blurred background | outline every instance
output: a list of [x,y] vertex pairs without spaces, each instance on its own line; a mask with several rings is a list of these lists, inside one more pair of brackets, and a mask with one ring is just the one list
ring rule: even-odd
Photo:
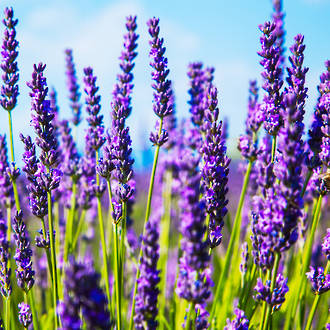
[[[33,64],[41,61],[47,64],[46,75],[49,86],[54,86],[58,94],[58,103],[62,118],[71,118],[66,85],[64,52],[65,48],[72,48],[77,73],[81,86],[84,66],[93,66],[98,79],[106,128],[110,124],[111,95],[119,64],[118,58],[122,49],[123,37],[125,30],[125,16],[138,15],[138,55],[134,71],[133,111],[128,121],[132,138],[137,168],[147,164],[152,153],[148,136],[156,121],[156,117],[152,110],[152,93],[149,60],[148,55],[149,49],[146,22],[148,18],[155,16],[160,18],[161,35],[165,40],[166,52],[176,97],[176,107],[179,118],[188,118],[188,81],[186,73],[188,63],[198,60],[215,67],[215,83],[219,91],[221,116],[229,118],[229,152],[232,157],[239,157],[236,147],[238,136],[243,132],[246,113],[248,83],[250,79],[257,79],[261,84],[259,58],[256,52],[260,50],[258,25],[271,18],[272,8],[271,0],[244,0],[228,1],[216,0],[202,1],[198,0],[162,1],[57,0],[53,1],[35,0],[13,0],[0,2],[1,15],[5,6],[12,6],[19,21],[17,28],[17,38],[20,44],[18,62],[20,73],[20,94],[17,107],[13,112],[14,133],[17,138],[19,132],[30,133],[30,102],[26,81],[31,79]],[[330,58],[330,0],[284,0],[287,55],[295,34],[302,33],[306,38],[305,64],[310,70],[307,75],[307,85],[309,92],[306,108],[307,112],[306,121],[307,125],[317,98],[317,86],[321,72],[324,71],[324,61]],[[7,133],[7,112],[0,111],[1,131]],[[21,164],[20,158],[23,149],[21,143],[17,140],[16,144],[17,163]],[[83,146],[85,125],[80,125],[79,142]],[[81,88],[83,101],[84,94]]]

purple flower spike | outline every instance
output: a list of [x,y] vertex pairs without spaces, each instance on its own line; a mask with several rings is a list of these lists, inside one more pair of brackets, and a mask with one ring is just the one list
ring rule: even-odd
[[241,257],[242,257],[241,259],[240,270],[243,275],[246,273],[248,264],[249,257],[248,246],[248,245],[245,241],[242,246],[242,250]]
[[126,26],[127,32],[124,36],[124,48],[119,59],[121,72],[117,76],[117,82],[114,87],[113,93],[112,112],[112,128],[111,133],[107,138],[107,144],[104,148],[104,158],[99,160],[98,173],[109,180],[113,172],[119,184],[115,192],[117,201],[126,202],[132,197],[134,190],[131,180],[133,173],[132,167],[134,162],[132,155],[131,140],[128,127],[125,127],[126,119],[130,114],[132,109],[131,104],[131,97],[133,89],[133,75],[132,71],[134,67],[134,60],[137,55],[136,49],[138,36],[135,31],[137,27],[136,20],[136,16],[129,16],[126,20]]
[[180,168],[180,183],[182,188],[180,202],[179,206],[183,211],[181,215],[181,226],[180,230],[182,234],[181,247],[183,254],[180,259],[179,272],[176,291],[179,296],[191,302],[199,304],[205,303],[211,293],[210,288],[212,281],[210,277],[210,273],[209,264],[210,256],[208,252],[208,243],[204,238],[206,229],[204,211],[204,203],[199,200],[200,192],[200,174],[198,170],[199,158],[197,158],[189,151],[182,150],[178,160]]
[[80,309],[88,330],[89,329],[111,329],[111,324],[107,310],[107,300],[105,295],[99,285],[100,278],[99,274],[95,272],[93,265],[86,260],[84,264],[75,261],[73,257],[69,257],[69,264],[66,270],[66,276],[64,282],[64,299],[58,306],[57,312],[61,317],[63,330],[80,329],[82,322],[80,318]]
[[327,233],[324,239],[322,246],[322,250],[323,254],[327,257],[328,260],[330,260],[330,228],[328,228],[327,231]]
[[58,143],[54,132],[54,128],[52,121],[54,118],[54,114],[49,100],[46,100],[48,89],[46,79],[43,75],[43,72],[46,66],[41,63],[34,65],[34,71],[32,75],[32,81],[27,83],[31,90],[30,94],[31,98],[32,116],[31,125],[34,129],[36,134],[37,134],[36,143],[41,150],[40,161],[48,168],[52,168],[58,165],[60,158],[60,154],[58,150]]
[[136,306],[135,308],[136,314],[134,318],[136,329],[156,329],[158,324],[156,319],[158,314],[157,302],[158,298],[159,290],[157,286],[160,281],[159,271],[157,268],[157,264],[159,257],[159,218],[154,216],[146,223],[145,234],[143,238],[142,251],[142,255],[140,263],[141,270],[139,279],[138,280],[138,288],[136,300]]
[[265,301],[269,304],[275,309],[279,309],[281,305],[285,300],[285,296],[289,289],[287,285],[288,280],[284,278],[282,274],[278,274],[276,280],[274,291],[271,293],[270,291],[271,281],[269,280],[266,281],[265,286],[262,282],[262,279],[260,278],[257,279],[257,284],[255,288],[254,289],[257,293],[255,297],[253,297],[257,300],[261,300]]
[[8,298],[10,295],[12,291],[11,282],[10,283],[11,270],[8,266],[8,262],[10,259],[9,247],[9,243],[7,239],[7,228],[6,221],[3,217],[1,211],[0,212],[0,290],[3,297]]
[[225,142],[222,138],[222,121],[218,122],[219,110],[217,96],[217,90],[215,87],[211,87],[208,92],[208,109],[205,113],[205,118],[206,136],[201,150],[203,155],[204,165],[202,172],[205,195],[206,211],[210,217],[209,224],[209,241],[211,248],[218,246],[221,242],[222,235],[221,230],[224,224],[223,220],[227,212],[227,207],[228,201],[226,196],[228,191],[227,186],[230,160],[226,155],[226,149]]
[[19,88],[17,84],[19,78],[18,69],[16,58],[17,58],[18,54],[17,48],[19,43],[16,39],[16,32],[15,27],[19,21],[13,18],[13,9],[7,7],[4,11],[4,17],[3,23],[5,26],[4,36],[1,53],[2,57],[1,68],[4,72],[2,76],[3,84],[1,87],[1,93],[0,104],[5,110],[10,111],[14,109],[17,103],[17,98],[19,94]]
[[[319,95],[318,101],[313,115],[313,121],[311,127],[308,132],[309,137],[308,140],[309,149],[310,149],[309,153],[307,156],[307,164],[310,169],[316,168],[321,165],[320,155],[321,151],[321,147],[323,140],[323,134],[322,130],[323,122],[323,116],[327,116],[329,112],[326,107],[326,102],[323,101],[329,99],[330,89],[330,60],[325,62],[326,70],[320,77],[320,83],[318,87]],[[324,156],[326,156],[326,148],[324,149],[325,153]]]
[[7,151],[6,136],[2,135],[0,135],[0,199],[1,203],[5,208],[12,207],[14,203],[13,189],[9,174],[8,173],[9,165],[7,155]]
[[90,66],[84,69],[85,78],[84,76],[84,82],[85,86],[84,90],[86,94],[86,110],[88,114],[87,121],[89,126],[86,137],[87,142],[90,148],[96,151],[100,149],[105,141],[104,135],[103,116],[99,114],[100,112],[101,106],[100,104],[101,96],[97,95],[98,89],[99,89],[96,85],[96,76],[93,75],[93,70]]
[[280,66],[280,58],[281,54],[279,49],[276,45],[276,23],[267,22],[259,27],[263,34],[260,40],[262,49],[258,53],[263,59],[259,62],[264,68],[262,75],[265,81],[262,87],[267,93],[264,98],[264,103],[265,121],[264,126],[267,132],[271,135],[276,135],[282,124],[282,119],[280,113],[279,113],[281,101],[281,94],[280,90],[283,84],[281,77],[282,75],[282,70]]
[[27,330],[29,326],[32,322],[32,314],[30,310],[30,306],[27,304],[23,302],[19,303],[18,306],[19,310],[18,315],[19,321],[23,326]]
[[280,54],[279,63],[281,67],[284,67],[285,61],[285,55],[284,57],[285,50],[284,46],[285,38],[284,19],[285,15],[282,8],[283,7],[282,0],[273,0],[273,7],[274,11],[272,16],[273,20],[276,25],[275,33],[276,37],[276,45],[279,49],[280,50]]
[[327,292],[330,288],[330,274],[326,274],[324,273],[324,269],[321,267],[316,268],[310,267],[310,272],[306,273],[307,278],[309,279],[312,287],[313,292],[318,295]]
[[22,219],[23,215],[22,211],[16,213],[13,223],[14,238],[16,243],[16,253],[14,257],[17,265],[16,273],[17,281],[18,286],[27,292],[31,289],[34,283],[34,277],[35,273],[32,267],[32,251],[30,247],[30,241],[26,227],[26,226]]
[[227,319],[227,324],[224,328],[224,330],[248,330],[249,328],[249,321],[246,317],[243,311],[237,308],[234,309],[235,319],[231,321],[229,320],[231,319]]
[[[151,87],[156,91],[154,92],[153,109],[155,114],[162,119],[173,112],[171,81],[167,79],[170,70],[167,67],[167,58],[164,56],[166,49],[163,45],[164,39],[159,37],[160,28],[159,27],[159,19],[153,18],[147,22],[149,34],[152,38],[150,42],[151,49],[149,54],[152,59],[149,65],[153,68],[152,75],[152,79],[154,82]],[[162,130],[161,134],[157,133],[151,134],[150,140],[155,145],[163,145],[168,139],[168,135]]]
[[72,122],[76,127],[81,121],[81,106],[80,99],[81,95],[79,91],[79,86],[77,82],[76,72],[75,67],[74,61],[73,60],[72,49],[66,49],[65,52],[66,67],[67,83],[67,87],[69,91],[70,106],[72,110],[73,114]]

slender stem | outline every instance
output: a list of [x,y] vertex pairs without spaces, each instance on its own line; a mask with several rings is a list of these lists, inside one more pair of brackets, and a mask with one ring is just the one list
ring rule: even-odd
[[114,232],[114,249],[115,261],[114,265],[115,281],[116,301],[117,321],[116,319],[117,325],[117,329],[120,330],[121,328],[121,299],[120,290],[119,269],[119,258],[118,229],[118,224],[114,222],[113,226]]
[[[124,290],[124,268],[126,249],[125,241],[126,235],[126,230],[127,210],[127,206],[126,202],[122,202],[122,214],[121,227],[122,225],[121,231],[120,252],[120,293],[121,299],[120,304],[121,304],[123,300]],[[120,312],[121,314],[121,309]]]
[[234,221],[233,227],[233,231],[230,239],[225,258],[224,266],[216,288],[216,293],[215,293],[211,311],[209,320],[210,319],[211,324],[215,314],[218,303],[221,304],[222,299],[222,295],[224,288],[224,282],[227,280],[230,267],[230,265],[234,250],[234,247],[238,245],[240,236],[240,232],[242,219],[241,214],[248,185],[251,171],[253,162],[250,160],[246,171],[243,185]]
[[[279,252],[276,252],[275,255],[275,259],[273,269],[272,277],[271,282],[270,293],[272,296],[275,287],[278,269],[279,266],[280,256]],[[271,318],[272,305],[268,304],[267,303],[267,308],[264,326],[264,329],[266,330],[268,327],[269,322]]]
[[84,222],[84,221],[86,214],[86,209],[83,209],[79,218],[77,228],[72,244],[72,251],[75,251],[77,243],[81,233]]
[[12,228],[11,221],[11,207],[9,207],[11,206],[7,207],[7,240],[10,246],[11,240],[11,226]]
[[301,192],[300,196],[303,197],[306,191],[308,183],[312,175],[312,170],[310,169],[309,168],[304,182],[303,188]]
[[6,329],[10,330],[10,320],[11,322],[10,316],[11,312],[10,314],[10,297],[9,295],[6,299],[5,297],[6,304],[5,302],[6,307],[5,322],[6,328],[4,329],[8,330]]
[[260,323],[259,326],[259,330],[263,330],[264,326],[264,322],[266,314],[267,308],[267,304],[264,300],[263,305],[262,314],[262,318]]
[[71,207],[69,213],[68,219],[66,223],[65,241],[64,246],[64,261],[67,262],[68,258],[69,250],[72,250],[73,232],[73,224],[75,212],[76,202],[76,196],[77,186],[76,182],[73,182],[72,188],[71,203]]
[[305,274],[310,263],[311,256],[313,243],[316,229],[321,215],[321,211],[322,201],[323,196],[320,195],[317,202],[314,214],[313,215],[311,231],[303,252],[303,262],[302,269],[299,270],[300,274],[299,283],[298,289],[293,302],[289,320],[288,321],[285,328],[286,330],[292,328],[292,324],[294,321],[299,300],[299,298],[302,293],[303,284],[305,279]]
[[[308,319],[306,325],[305,330],[310,330],[312,326],[313,319],[318,305],[321,295],[319,294],[317,294],[314,299],[313,304],[309,313]],[[328,272],[330,267],[330,261],[328,260],[326,268],[324,272],[325,276]]]
[[[111,317],[111,298],[110,294],[109,277],[108,263],[107,252],[105,237],[102,208],[101,203],[101,198],[98,194],[97,199],[97,204],[98,214],[99,224],[101,243],[102,247],[103,263],[103,269],[102,273],[106,288],[106,292],[108,301],[108,309]],[[100,183],[100,179],[99,174],[96,174],[96,183],[99,187]],[[97,150],[96,153],[96,161],[98,161],[99,155]]]
[[[185,329],[190,330],[190,326],[192,322],[191,323],[193,314],[195,311],[195,305],[194,303],[190,303],[188,312],[186,322]],[[194,325],[192,325],[193,327],[194,329]]]
[[[167,265],[169,245],[169,239],[171,219],[171,204],[172,176],[172,172],[168,170],[165,174],[165,188],[163,193],[164,203],[164,214],[161,220],[161,225],[160,248],[160,253],[159,268],[162,275],[161,280],[159,286],[160,290],[159,305],[159,314],[165,318],[166,296],[166,287],[167,269]],[[164,323],[160,323],[160,329],[164,329]]]
[[52,206],[52,202],[51,193],[47,191],[48,201],[48,217],[49,225],[50,247],[51,252],[52,270],[52,276],[53,282],[52,280],[53,288],[53,305],[54,309],[55,327],[56,328],[58,327],[57,308],[58,293],[57,276],[56,255],[55,249],[54,232],[53,223]]
[[275,159],[276,147],[276,143],[277,139],[276,134],[274,137],[273,135],[272,143],[272,147],[271,162],[273,163]]
[[28,292],[28,295],[30,299],[30,304],[32,315],[33,321],[33,325],[35,330],[39,330],[39,323],[38,319],[35,305],[35,301],[34,297],[33,288]]
[[[149,219],[151,208],[152,197],[154,184],[155,175],[157,166],[160,148],[159,144],[156,147],[153,164],[150,181],[149,187],[148,194],[146,209],[145,219],[143,227],[143,235],[145,234],[145,230],[146,224]],[[139,266],[137,267],[136,278],[134,288],[132,305],[131,310],[130,322],[129,326],[129,330],[133,330],[133,320],[134,316],[136,299],[137,287],[137,281],[140,275],[140,268]],[[163,123],[163,118],[160,119],[159,130],[159,135],[161,134]],[[139,256],[139,264],[142,254],[142,247],[143,241],[141,244]]]

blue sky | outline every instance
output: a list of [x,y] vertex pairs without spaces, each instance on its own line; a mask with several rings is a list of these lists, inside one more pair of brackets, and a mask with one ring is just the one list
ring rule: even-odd
[[[145,22],[150,17],[155,16],[160,17],[161,34],[164,38],[177,100],[177,110],[180,118],[188,116],[188,80],[186,76],[187,63],[198,60],[216,68],[215,81],[218,88],[221,112],[222,117],[228,116],[230,125],[230,149],[234,150],[237,138],[242,131],[245,119],[248,81],[256,78],[260,81],[261,68],[256,52],[260,49],[258,24],[270,19],[272,8],[270,0],[202,1],[149,1],[70,0],[65,1],[21,0],[1,1],[0,9],[2,13],[5,6],[12,6],[19,21],[17,36],[20,43],[19,65],[20,71],[20,95],[18,107],[13,112],[15,134],[19,132],[30,133],[29,123],[30,117],[30,102],[25,81],[30,80],[33,64],[41,61],[47,64],[46,74],[49,85],[54,85],[58,92],[59,104],[63,118],[70,116],[65,85],[63,50],[68,47],[73,48],[78,75],[81,82],[83,68],[90,65],[94,68],[99,83],[105,122],[109,122],[111,94],[118,69],[118,57],[122,48],[125,17],[130,14],[138,14],[138,32],[140,36],[135,70],[135,86],[133,98],[133,112],[128,122],[130,126],[135,150],[140,150],[143,144],[150,145],[146,138],[155,123],[155,116],[152,111],[152,94],[148,53],[148,36]],[[307,106],[308,117],[312,111],[317,97],[316,88],[320,74],[324,69],[324,61],[330,57],[330,0],[284,0],[286,39],[286,48],[291,45],[295,34],[302,33],[305,37],[306,48],[305,63],[310,69],[307,78],[307,85],[310,90]],[[7,131],[7,114],[1,111],[2,131]],[[83,125],[78,138],[84,139]],[[18,146],[16,151],[20,152],[22,148]]]

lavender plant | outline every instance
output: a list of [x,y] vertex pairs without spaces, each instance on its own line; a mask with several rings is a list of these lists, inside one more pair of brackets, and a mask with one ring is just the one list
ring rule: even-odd
[[[250,81],[245,132],[238,138],[238,148],[243,158],[242,162],[227,155],[228,126],[219,109],[214,68],[195,61],[188,65],[188,119],[180,125],[177,117],[181,108],[175,105],[174,91],[176,86],[170,79],[164,39],[160,35],[160,22],[158,18],[148,20],[153,98],[152,108],[157,117],[156,130],[149,135],[155,151],[152,169],[134,168],[133,145],[128,119],[133,110],[133,70],[144,62],[136,62],[138,33],[137,16],[128,16],[117,78],[112,94],[111,106],[101,106],[101,95],[93,69],[87,66],[83,72],[86,118],[82,119],[79,86],[71,48],[65,51],[68,98],[74,119],[67,120],[59,105],[55,88],[49,92],[44,74],[46,66],[41,63],[33,67],[32,80],[28,82],[31,100],[31,133],[19,136],[24,148],[21,158],[23,176],[15,161],[11,112],[19,103],[16,22],[12,8],[5,8],[1,67],[3,71],[0,104],[9,114],[9,158],[6,136],[0,133],[0,329],[199,329],[322,329],[330,326],[326,311],[330,285],[330,233],[327,222],[330,162],[330,107],[330,61],[326,61],[326,71],[321,74],[317,102],[309,131],[305,137],[305,109],[310,93],[305,84],[308,68],[304,66],[305,37],[297,33],[286,59],[283,2],[274,0],[272,20],[260,26],[262,89],[258,88],[257,80]],[[83,148],[78,138],[81,127],[86,127]],[[103,117],[106,110],[111,114],[110,127]],[[243,169],[242,177],[235,172],[240,165]],[[150,183],[145,182],[150,172]]]

